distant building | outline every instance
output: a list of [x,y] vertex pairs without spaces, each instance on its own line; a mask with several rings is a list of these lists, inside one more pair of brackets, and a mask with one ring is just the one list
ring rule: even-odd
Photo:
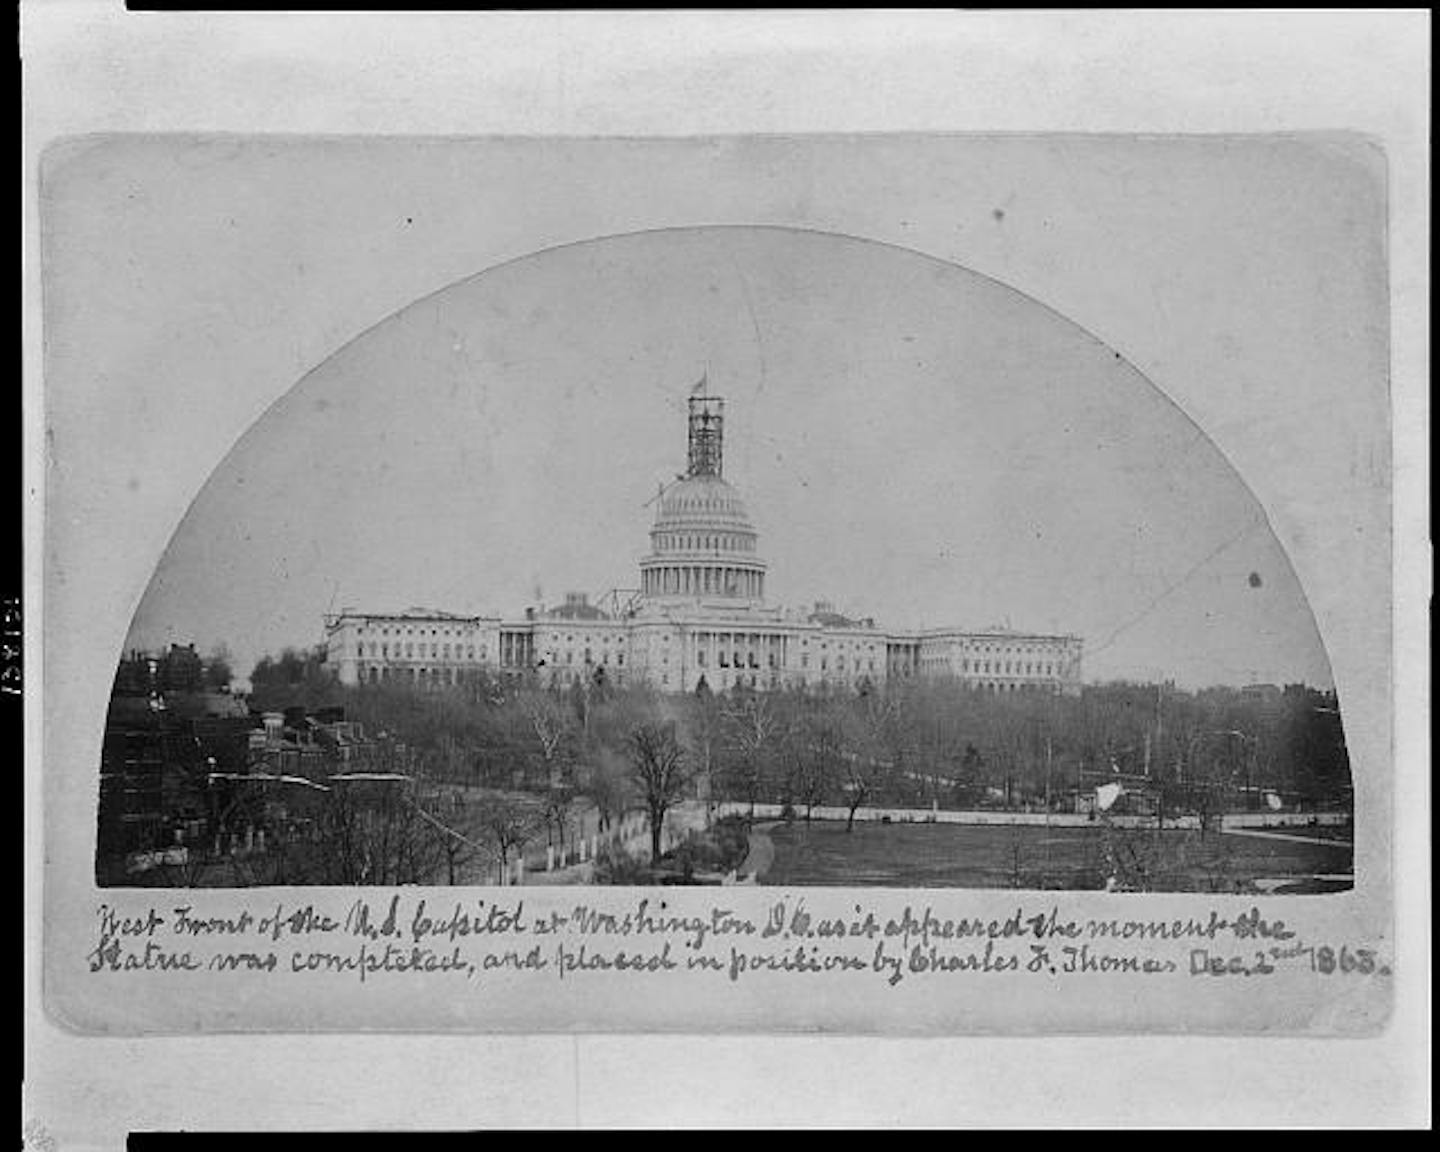
[[102,749],[98,822],[100,855],[163,847],[200,835],[208,824],[212,799],[210,776],[217,773],[243,773],[249,770],[248,741],[251,720],[243,711],[219,716],[201,707],[169,707],[152,698],[118,695],[111,700]]
[[118,668],[114,690],[119,695],[147,695],[157,693],[199,693],[207,687],[207,666],[192,644],[186,645],[171,644],[168,649],[157,652],[132,651],[122,659]]
[[97,856],[101,873],[112,880],[121,874],[120,859],[130,853],[209,844],[244,827],[276,830],[313,816],[319,798],[338,775],[396,768],[396,747],[376,740],[336,707],[308,715],[304,710],[251,714],[230,697],[216,693],[172,694],[167,697],[117,693],[112,696],[102,748]]
[[1278,705],[1284,698],[1285,692],[1279,685],[1264,683],[1256,683],[1243,686],[1240,690],[1242,697],[1267,705]]
[[1079,689],[1083,643],[1079,637],[1001,628],[894,630],[877,627],[873,619],[851,619],[823,602],[802,613],[770,605],[765,596],[766,563],[743,499],[723,475],[724,399],[703,395],[689,399],[688,472],[660,493],[648,551],[639,561],[638,588],[613,590],[594,605],[582,593],[570,593],[558,608],[525,611],[523,619],[462,616],[418,608],[392,614],[348,610],[325,618],[327,659],[344,684],[398,682],[423,686],[456,684],[478,671],[498,675],[538,672],[543,681],[566,685],[602,676],[616,683],[644,681],[663,691],[690,692],[703,683],[712,688],[857,687],[912,677],[952,677],[978,690],[1071,692]]

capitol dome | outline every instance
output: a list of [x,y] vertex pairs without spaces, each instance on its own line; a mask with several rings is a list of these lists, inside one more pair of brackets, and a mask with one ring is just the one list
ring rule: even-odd
[[660,499],[655,524],[656,530],[680,530],[709,527],[754,534],[743,500],[737,490],[721,477],[710,475],[689,476],[674,484],[664,492]]
[[739,492],[721,476],[722,458],[723,401],[719,397],[691,398],[690,439],[690,472],[661,491],[651,533],[651,553],[641,560],[641,592],[647,599],[693,598],[758,601],[763,600],[765,564],[757,554],[757,534]]

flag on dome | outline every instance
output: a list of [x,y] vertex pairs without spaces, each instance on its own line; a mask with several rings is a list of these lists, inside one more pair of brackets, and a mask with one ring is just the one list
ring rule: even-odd
[[692,390],[691,395],[696,396],[706,394],[708,381],[708,369],[702,376]]

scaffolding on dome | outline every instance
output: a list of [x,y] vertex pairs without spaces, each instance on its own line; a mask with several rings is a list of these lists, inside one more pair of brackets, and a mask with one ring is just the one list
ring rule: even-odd
[[597,598],[596,605],[612,619],[625,619],[635,614],[643,600],[641,590],[614,588]]
[[706,395],[693,395],[689,398],[688,445],[688,476],[723,476],[723,442],[724,398]]

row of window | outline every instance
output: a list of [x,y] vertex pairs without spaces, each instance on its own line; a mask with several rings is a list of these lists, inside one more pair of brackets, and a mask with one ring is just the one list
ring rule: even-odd
[[[590,677],[585,671],[571,670],[557,671],[553,673],[554,681],[563,685],[582,684],[590,682]],[[617,682],[623,683],[623,673],[615,673]]]
[[[761,666],[754,651],[744,654],[739,651],[730,652],[722,650],[717,653],[717,667],[722,668],[757,668]],[[779,668],[778,654],[772,651],[766,654],[766,666],[772,669]],[[698,668],[708,667],[708,652],[703,649],[696,653]],[[836,658],[836,670],[843,673],[846,669],[846,658],[841,655]],[[800,668],[810,669],[810,653],[801,653]],[[819,667],[822,672],[829,670],[829,658],[823,655],[819,660]],[[874,673],[876,661],[872,658],[865,662],[864,670]],[[862,670],[861,660],[857,658],[851,667],[857,671]],[[668,657],[662,657],[662,662],[668,664]]]
[[[563,653],[563,661],[566,666],[574,666],[576,653],[572,648]],[[591,648],[587,647],[583,651],[583,664],[588,665],[594,664],[594,656]],[[547,654],[547,661],[552,664],[560,663],[560,653],[552,648]],[[610,664],[611,653],[606,651],[601,653],[600,663],[606,666]],[[624,653],[615,653],[615,664],[623,668],[625,661]]]
[[[466,659],[473,661],[477,658],[475,645],[464,646],[456,644],[432,642],[428,644],[409,642],[403,644],[372,641],[368,643],[369,656],[373,658],[413,658],[450,659]],[[366,653],[366,643],[358,643],[356,649],[356,657],[364,657]],[[482,661],[487,658],[487,648],[482,645],[479,650],[479,656]]]
[[[407,626],[403,630],[397,625],[393,631],[394,636],[426,635],[464,638],[470,635],[472,630],[457,628],[431,628],[427,631],[424,627],[418,628]],[[383,637],[388,637],[392,636],[392,630],[388,627],[382,627],[377,633]],[[356,629],[358,635],[362,636],[366,635],[366,629],[363,625]],[[370,630],[371,634],[375,634],[376,630],[372,625]]]
[[1054,675],[1057,666],[1052,663],[1006,661],[1002,662],[998,660],[974,661],[972,670],[972,663],[968,658],[961,661],[961,672],[991,673],[993,663],[993,672],[997,674]]
[[[852,641],[848,643],[848,650],[857,651],[862,649],[862,642],[858,641]],[[864,650],[874,653],[876,646],[873,642],[863,646]],[[847,643],[843,641],[838,641],[836,645],[837,650],[842,649],[847,649]],[[820,647],[822,651],[828,651],[828,642],[821,641]],[[808,646],[808,639],[802,638],[801,643],[802,648]]]
[[397,681],[424,686],[458,685],[465,680],[467,672],[453,667],[432,669],[424,668],[362,665],[360,669],[360,679],[371,684],[393,681]]
[[682,535],[665,533],[657,536],[657,550],[699,551],[732,551],[755,552],[755,538],[738,535],[727,534],[707,535]]
[[[735,633],[728,632],[716,633],[706,633],[702,632],[695,635],[696,644],[702,649],[712,641],[712,637],[723,637],[718,642],[723,645],[727,642],[724,637],[737,636],[742,637],[738,642],[749,646],[762,645],[778,646],[782,639],[779,635],[767,634]],[[837,650],[875,653],[877,645],[872,642],[850,641],[838,641],[834,644]],[[809,638],[801,636],[800,648],[809,648]],[[829,651],[829,642],[823,641],[818,645],[821,651]],[[664,634],[661,642],[668,644],[670,640],[669,634]]]
[[1033,648],[1024,645],[1014,646],[987,644],[974,645],[970,644],[969,650],[977,653],[1004,656],[1024,656],[1033,653]]

